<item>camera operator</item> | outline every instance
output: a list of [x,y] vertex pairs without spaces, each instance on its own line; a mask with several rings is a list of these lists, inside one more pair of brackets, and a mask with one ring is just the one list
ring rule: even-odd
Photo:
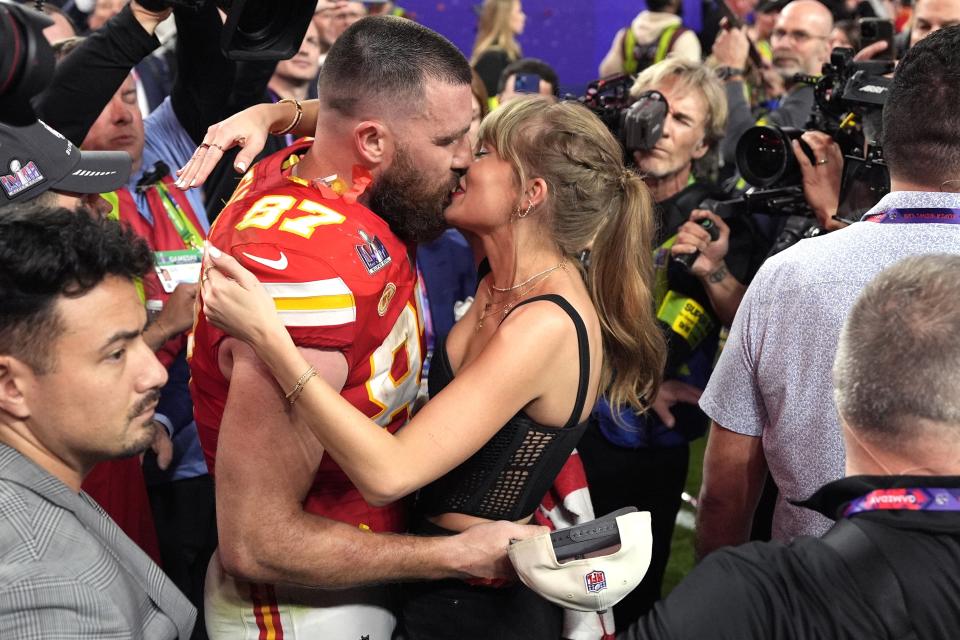
[[812,87],[794,82],[795,74],[815,75],[820,73],[822,65],[830,60],[829,39],[833,24],[831,13],[823,4],[815,0],[795,0],[784,8],[778,17],[771,38],[773,53],[772,65],[784,83],[785,93],[775,108],[766,112],[753,112],[747,102],[743,81],[744,69],[748,60],[749,41],[743,28],[733,28],[722,31],[717,37],[712,52],[720,73],[725,79],[729,118],[725,139],[719,147],[724,164],[733,164],[737,143],[741,135],[754,124],[766,124],[802,128],[808,119],[814,104],[814,92]]
[[727,344],[699,404],[713,420],[706,453],[698,522],[698,552],[703,555],[722,546],[746,542],[752,515],[768,469],[780,492],[773,523],[773,537],[779,541],[826,532],[830,519],[790,504],[808,497],[822,484],[842,477],[844,456],[835,408],[831,402],[829,368],[843,320],[860,289],[881,269],[906,256],[935,252],[960,253],[960,138],[960,118],[955,106],[960,100],[960,27],[948,27],[926,38],[910,49],[897,68],[883,111],[882,147],[890,173],[891,191],[859,222],[821,238],[805,240],[766,261],[743,299]]
[[[653,90],[667,99],[661,137],[650,150],[633,152],[633,157],[657,204],[659,234],[654,249],[658,316],[669,334],[670,350],[663,384],[652,404],[655,411],[640,415],[627,411],[615,419],[605,402],[598,406],[600,426],[587,431],[578,448],[585,466],[596,513],[605,513],[630,505],[652,512],[654,544],[653,562],[641,585],[614,608],[618,627],[644,613],[660,596],[660,585],[668,557],[672,532],[687,471],[690,441],[704,434],[708,419],[695,405],[715,359],[721,326],[731,321],[750,275],[758,267],[763,251],[755,251],[748,223],[736,218],[728,224],[712,213],[698,208],[707,197],[722,199],[716,186],[693,176],[708,165],[725,128],[726,110],[723,86],[710,69],[702,63],[670,58],[643,71],[630,92],[642,101]],[[700,251],[689,270],[672,258]],[[708,220],[720,232],[714,240],[701,224]]]

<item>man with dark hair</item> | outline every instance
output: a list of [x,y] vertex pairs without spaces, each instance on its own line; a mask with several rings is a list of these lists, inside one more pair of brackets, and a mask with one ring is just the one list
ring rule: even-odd
[[942,28],[954,25],[960,24],[960,0],[918,0],[914,4],[912,18],[909,33],[909,42],[911,47],[924,38]]
[[[834,394],[846,457],[845,478],[827,483],[800,505],[838,521],[823,538],[801,537],[789,544],[756,542],[710,555],[648,616],[622,636],[626,640],[645,638],[789,639],[814,638],[860,639],[953,638],[960,627],[960,600],[956,588],[956,568],[960,562],[960,331],[960,255],[937,254],[908,257],[882,272],[863,288],[841,330],[832,369]],[[817,417],[811,415],[808,427],[818,426]]]
[[954,107],[960,99],[960,27],[948,27],[917,43],[898,64],[883,112],[883,146],[893,189],[859,222],[820,238],[806,240],[766,261],[746,293],[714,373],[699,404],[714,421],[707,446],[698,526],[699,550],[702,555],[721,546],[745,542],[768,468],[780,492],[774,516],[773,537],[784,542],[801,535],[822,534],[830,525],[829,518],[790,504],[808,497],[820,486],[842,476],[844,460],[840,426],[830,399],[829,371],[842,322],[860,289],[881,269],[907,256],[937,252],[960,253],[960,182],[960,120]]
[[80,488],[83,478],[98,461],[141,454],[154,439],[153,413],[167,374],[143,339],[146,315],[134,282],[152,266],[147,245],[117,223],[80,212],[19,203],[0,212],[0,436],[0,636],[23,638],[101,638],[108,637],[189,638],[196,610],[151,561]]
[[559,97],[559,80],[556,72],[550,65],[543,61],[535,58],[523,58],[509,64],[501,74],[498,84],[497,104],[502,104],[510,99],[527,94],[537,94],[553,97]]
[[[361,411],[392,432],[402,426],[417,395],[422,360],[421,321],[415,300],[416,272],[411,259],[414,241],[434,239],[445,227],[443,211],[459,187],[460,176],[471,161],[471,70],[460,52],[438,34],[403,18],[379,16],[363,19],[345,31],[331,48],[320,74],[316,135],[264,159],[247,172],[211,233],[210,242],[252,270],[272,295],[291,335],[315,370]],[[191,367],[196,416],[209,467],[216,477],[219,549],[211,563],[206,586],[206,621],[211,638],[258,638],[262,628],[306,638],[390,638],[395,625],[392,589],[377,583],[473,576],[501,577],[509,539],[535,534],[540,528],[501,523],[481,525],[456,536],[435,538],[391,535],[405,531],[405,504],[371,507],[301,421],[290,412],[288,399],[249,346],[220,332],[201,316],[197,322]],[[300,121],[301,104],[256,107],[290,112],[290,129]],[[205,140],[210,150],[230,146],[216,131]]]
[[680,0],[647,0],[646,7],[635,17],[630,25],[618,31],[613,40],[610,49],[599,66],[599,77],[621,74],[635,75],[647,67],[665,59],[668,55],[693,62],[701,61],[701,46],[694,32],[682,26],[682,21],[678,14],[680,7]]
[[203,59],[203,64],[182,64],[171,96],[145,119],[141,115],[132,68],[160,44],[154,32],[172,10],[150,11],[135,1],[127,5],[99,31],[80,42],[61,45],[56,75],[44,92],[37,107],[47,121],[63,125],[65,135],[82,142],[83,149],[128,151],[134,164],[126,186],[87,201],[92,208],[128,224],[147,241],[159,261],[187,261],[192,253],[196,269],[191,277],[188,265],[173,279],[163,279],[154,268],[144,277],[142,290],[153,315],[145,337],[169,372],[154,419],[165,428],[158,431],[157,456],[147,455],[142,466],[136,461],[111,461],[92,471],[84,486],[130,536],[161,561],[166,571],[199,609],[202,602],[202,584],[209,558],[216,545],[213,481],[207,471],[197,433],[188,386],[187,333],[193,324],[193,309],[200,254],[209,224],[200,193],[184,193],[174,187],[170,172],[189,157],[210,122],[219,116],[233,73],[233,65],[220,54],[215,37],[222,22],[212,2],[196,12],[181,8],[175,11],[179,32],[177,49],[182,60]]

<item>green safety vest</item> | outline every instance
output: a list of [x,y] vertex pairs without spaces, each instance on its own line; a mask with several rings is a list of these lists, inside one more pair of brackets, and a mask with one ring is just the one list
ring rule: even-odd
[[[658,38],[656,50],[652,60],[649,64],[655,64],[665,59],[669,53],[677,37],[687,30],[677,23],[668,27],[663,30]],[[636,52],[637,44],[636,35],[629,25],[625,30],[623,41],[624,51],[624,61],[623,68],[625,73],[633,75],[640,71],[640,61]]]

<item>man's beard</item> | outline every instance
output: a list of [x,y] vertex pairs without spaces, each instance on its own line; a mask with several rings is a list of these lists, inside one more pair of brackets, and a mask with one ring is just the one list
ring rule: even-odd
[[409,242],[427,242],[438,238],[447,227],[444,217],[444,211],[450,202],[451,194],[459,183],[459,177],[451,172],[451,181],[432,187],[423,180],[421,173],[417,171],[405,149],[398,146],[392,166],[371,186],[369,208],[387,222],[394,233],[402,240]]
[[[774,63],[774,69],[785,83],[789,85],[794,83],[794,79],[797,74],[804,74],[805,70],[802,64],[798,60],[790,59],[779,64]],[[773,59],[776,60],[776,55]]]
[[[147,429],[139,433],[131,431],[129,432],[133,439],[123,443],[121,449],[112,457],[119,458],[124,458],[139,454],[145,451],[152,444],[154,437],[154,430],[158,428],[165,428],[159,423],[154,423],[154,429]],[[160,390],[153,390],[143,397],[128,413],[128,425],[132,425],[133,421],[159,400],[160,396]]]

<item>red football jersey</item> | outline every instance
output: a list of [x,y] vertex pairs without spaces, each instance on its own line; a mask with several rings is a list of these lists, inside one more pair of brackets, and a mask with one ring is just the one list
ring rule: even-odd
[[[347,360],[348,374],[341,396],[392,433],[407,421],[410,407],[417,394],[424,350],[421,318],[415,295],[416,273],[410,258],[410,248],[395,236],[384,221],[362,205],[326,197],[317,189],[286,174],[284,167],[292,153],[305,151],[311,142],[302,141],[261,161],[246,174],[230,202],[219,216],[209,235],[211,244],[233,256],[256,275],[274,299],[279,314],[298,347],[340,350]],[[193,395],[197,425],[210,472],[214,474],[217,437],[229,385],[218,365],[218,348],[226,334],[206,322],[202,313],[195,328],[191,362]],[[325,454],[304,507],[309,512],[380,531],[402,531],[405,525],[402,504],[380,509],[369,506],[336,463]]]

